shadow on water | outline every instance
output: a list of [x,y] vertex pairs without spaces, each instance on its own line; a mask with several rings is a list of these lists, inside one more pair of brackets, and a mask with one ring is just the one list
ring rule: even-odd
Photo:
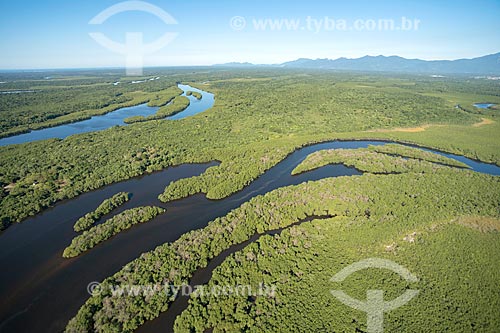
[[[194,165],[180,165],[166,170],[110,185],[63,202],[19,224],[13,225],[0,235],[0,263],[2,270],[0,277],[0,297],[2,301],[0,308],[0,332],[51,332],[63,330],[68,321],[89,296],[86,289],[91,281],[100,281],[114,273],[131,260],[165,242],[173,242],[186,232],[206,226],[209,221],[226,214],[251,198],[284,186],[331,177],[361,175],[356,169],[340,165],[330,165],[295,176],[290,172],[311,153],[322,149],[355,148],[387,144],[379,141],[333,141],[300,148],[266,172],[242,190],[222,200],[209,200],[200,194],[165,204],[158,201],[157,197],[168,183],[174,180],[199,174],[216,162]],[[96,208],[101,201],[120,191],[133,192],[132,199],[113,213],[141,205],[157,205],[166,208],[167,212],[147,223],[137,225],[90,250],[77,258],[65,259],[61,257],[62,251],[76,234],[72,228],[77,218]],[[500,174],[500,168],[460,157],[460,159],[477,171]],[[433,151],[442,155],[451,157],[456,156]],[[166,318],[172,322],[174,318]]]
[[[366,148],[370,145],[384,145],[392,142],[380,141],[333,141],[309,146],[296,151],[274,168],[280,167],[278,173],[272,169],[260,177],[258,181],[270,184],[278,185],[276,188],[289,185],[294,185],[299,184],[305,181],[314,180],[325,178],[325,174],[334,174],[338,173],[340,167],[347,168],[342,165],[328,165],[318,169],[290,177],[291,171],[311,153],[319,150],[328,149],[349,149]],[[171,305],[168,310],[160,314],[160,316],[146,323],[137,329],[136,333],[173,332],[174,323],[176,318],[188,305],[189,297],[185,296],[179,296]],[[252,238],[242,243],[238,244],[232,246],[210,261],[207,267],[201,268],[196,271],[190,281],[190,285],[194,286],[208,283],[212,275],[212,271],[224,261],[226,257],[242,249],[251,243],[257,240],[262,235],[254,235]],[[464,163],[469,166],[472,170],[483,173],[494,175],[500,175],[500,167],[472,160],[465,157],[424,148],[408,144],[403,145],[417,148],[444,156]],[[259,191],[259,186],[254,186],[257,181],[244,188],[249,192],[245,195],[250,197]],[[308,217],[294,224],[299,224],[317,218],[329,218],[330,216],[324,217],[319,216],[315,217]],[[264,234],[275,234],[284,229],[268,231]],[[352,174],[362,174],[356,170],[357,172]],[[317,174],[315,170],[321,170]],[[256,188],[252,190],[252,185]]]
[[[232,254],[243,249],[250,244],[256,241],[261,237],[265,235],[272,235],[279,234],[284,230],[303,223],[319,219],[327,219],[334,216],[329,215],[323,216],[308,216],[284,228],[270,230],[262,234],[254,234],[251,238],[244,242],[237,244],[231,246],[209,261],[207,266],[199,269],[195,271],[189,282],[189,284],[192,288],[207,284],[212,276],[213,270],[223,263],[226,258]],[[187,308],[190,296],[179,293],[178,297],[173,301],[165,312],[160,314],[158,318],[146,322],[134,332],[136,333],[159,332],[173,332],[175,319],[179,315]]]

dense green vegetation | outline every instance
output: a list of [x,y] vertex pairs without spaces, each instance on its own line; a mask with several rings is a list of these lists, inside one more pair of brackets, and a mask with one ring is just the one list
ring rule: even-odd
[[156,94],[156,97],[152,98],[148,103],[148,106],[155,107],[161,107],[166,105],[172,101],[175,97],[182,94],[183,93],[182,89],[181,89],[176,86],[174,86],[163,90]]
[[[470,126],[486,115],[455,109],[456,102],[442,97],[428,95],[436,92],[439,84],[446,86],[446,92],[458,96],[468,89],[481,100],[495,101],[499,83],[456,79],[438,80],[411,76],[391,77],[375,75],[266,70],[237,71],[215,70],[198,72],[186,69],[168,72],[168,78],[141,83],[117,85],[121,89],[143,89],[155,96],[160,91],[173,86],[179,79],[216,94],[216,103],[210,111],[177,122],[151,121],[70,137],[64,140],[50,140],[0,148],[0,182],[2,186],[0,212],[2,228],[36,213],[62,199],[69,198],[107,184],[180,163],[220,160],[220,166],[207,170],[203,175],[183,184],[188,189],[175,189],[175,182],[162,199],[168,200],[203,191],[210,198],[222,198],[242,188],[295,149],[309,143],[334,139],[375,138],[402,140],[461,154],[482,160],[500,163],[500,126],[495,115],[488,116],[494,123],[479,127]],[[391,130],[399,127],[418,126],[425,124],[440,124],[420,132],[402,132]],[[30,87],[30,83],[16,83],[16,89]],[[206,86],[195,82],[211,81]],[[116,87],[109,82],[110,90]]]
[[397,140],[417,143],[424,146],[462,155],[475,159],[500,165],[499,148],[496,143],[500,135],[500,117],[495,116],[492,123],[482,126],[462,126],[458,125],[436,126],[432,126],[422,131],[389,131],[376,134],[377,137],[393,140]]
[[132,194],[127,192],[120,192],[107,199],[106,199],[92,212],[86,214],[77,220],[74,225],[74,229],[76,232],[80,232],[89,228],[104,215],[109,213],[114,209],[122,205],[130,199]]
[[[149,106],[158,106],[166,104],[174,97],[181,94],[182,90],[176,87],[174,80],[165,79],[157,80],[149,80],[149,76],[136,81],[146,81],[132,84],[132,79],[113,76],[100,78],[82,76],[84,77],[55,78],[36,80],[21,79],[3,84],[1,89],[8,88],[6,91],[19,89],[33,91],[32,93],[10,94],[0,94],[0,112],[2,116],[0,120],[0,137],[26,132],[30,130],[54,126],[88,119],[93,116],[104,114],[123,107],[133,106],[150,101]],[[113,81],[120,82],[116,86]]]
[[[422,170],[432,171],[428,163],[417,161],[420,160],[440,163],[446,165],[462,167],[467,167],[465,164],[439,155],[423,151],[419,149],[407,147],[399,145],[385,145],[386,148],[378,146],[369,147],[372,153],[368,153],[362,150],[356,150],[349,160],[346,155],[338,156],[337,161],[331,160],[315,167],[319,167],[331,163],[337,163],[341,160],[350,166],[354,166],[360,170],[370,172],[401,172],[418,167]],[[223,198],[243,188],[247,183],[221,184],[223,175],[229,173],[228,167],[224,163],[217,167],[210,168],[200,176],[182,179],[170,183],[159,197],[160,200],[166,202],[178,199],[201,192],[206,193],[208,198],[213,199],[218,199]],[[264,151],[261,155],[260,162],[257,158],[253,159],[247,158],[248,163],[240,165],[241,169],[237,171],[238,178],[251,172],[259,174],[267,169],[269,164],[273,165],[285,157],[290,151],[282,149],[278,149],[273,152]],[[383,153],[415,158],[410,160],[406,160],[402,158],[396,159],[391,159],[388,155],[382,161],[376,152],[380,150]],[[371,164],[375,157],[379,165],[378,168]],[[303,169],[305,170],[294,170],[294,174],[306,171],[313,168]],[[391,169],[386,166],[393,163],[396,163]],[[257,177],[250,174],[252,180]],[[229,167],[234,170],[235,166],[231,165]],[[335,154],[340,154],[333,151],[331,151]]]
[[[374,173],[391,173],[418,172],[424,173],[427,172],[435,172],[444,167],[440,165],[423,160],[411,158],[406,159],[398,156],[393,156],[376,152],[370,150],[379,148],[377,146],[373,146],[367,149],[341,149],[323,150],[312,153],[292,171],[292,175],[298,174],[318,168],[328,164],[341,164],[354,167],[360,171]],[[398,147],[395,149],[389,148],[388,151],[404,151]]]
[[191,96],[191,95],[195,97],[196,99],[201,100],[202,98],[202,94],[198,92],[192,91],[187,91],[186,94],[186,96]]
[[[378,175],[368,174],[361,176],[332,178],[279,189],[252,199],[227,215],[210,222],[206,228],[189,232],[173,243],[163,245],[133,261],[120,271],[103,282],[103,293],[91,297],[68,325],[67,332],[131,332],[146,320],[150,320],[168,308],[172,296],[162,292],[152,295],[113,297],[109,291],[109,285],[168,284],[180,285],[187,282],[196,269],[207,265],[208,261],[230,246],[248,240],[253,234],[288,226],[308,215],[333,216],[333,221],[327,220],[332,231],[317,231],[324,240],[319,243],[315,237],[306,237],[295,230],[274,239],[280,244],[272,249],[262,247],[262,255],[253,244],[239,256],[228,260],[214,275],[214,281],[223,276],[243,284],[262,282],[287,286],[292,283],[308,284],[311,278],[310,274],[321,270],[329,274],[355,258],[353,254],[360,256],[373,255],[372,248],[379,249],[381,243],[387,245],[414,231],[432,227],[435,223],[449,220],[457,216],[473,215],[499,217],[500,179],[461,169],[438,167],[433,173],[408,172],[400,174]],[[296,307],[287,303],[295,297],[292,292],[277,299],[261,299],[255,303],[252,299],[222,298],[220,303],[212,299],[197,299],[176,326],[179,331],[201,331],[213,327],[218,331],[265,330],[281,331],[269,325],[263,327],[253,317],[275,306],[275,311],[296,311]],[[442,286],[435,295],[429,290],[431,296],[440,296],[442,290],[448,291],[437,275],[428,282]],[[260,257],[269,258],[272,262],[261,264],[253,274],[246,264],[261,263]],[[354,324],[349,316],[344,322],[350,326],[365,322],[361,314]],[[307,321],[318,318],[316,313],[303,312],[301,318],[307,315]],[[328,266],[332,261],[321,261],[327,253],[335,259],[336,265]],[[282,314],[272,312],[275,326],[284,320],[277,320]],[[343,250],[349,243],[348,233],[354,243],[359,242],[360,246],[353,245],[347,250]],[[347,312],[341,308],[336,316],[327,316],[328,322]],[[490,260],[488,252],[483,251],[477,260]],[[311,296],[296,298],[296,304],[303,303]],[[450,302],[461,296],[452,292]],[[330,241],[330,234],[335,234],[338,241]],[[275,250],[282,256],[273,261]],[[389,295],[397,294],[397,284]],[[324,252],[309,250],[324,247]],[[362,244],[372,246],[363,251]],[[458,268],[452,261],[445,264]],[[291,325],[284,330],[296,331]],[[417,261],[409,268],[416,269]],[[231,271],[231,264],[239,271]],[[262,240],[266,242],[273,237],[267,237]],[[492,315],[488,310],[483,316]],[[328,248],[325,241],[333,244]],[[290,289],[284,289],[280,292],[286,293]],[[332,245],[337,251],[331,252]]]
[[[4,130],[0,133],[0,137],[8,136],[42,128],[57,126],[63,124],[85,120],[97,115],[102,115],[109,112],[114,111],[120,108],[132,106],[147,102],[149,98],[145,95],[136,93],[131,93],[126,96],[121,95],[113,100],[109,100],[100,104],[96,104],[94,109],[85,109],[74,113],[64,114],[55,114],[50,113],[52,109],[48,109],[47,114],[43,114],[44,118],[40,119],[30,113],[31,108],[24,111],[20,111],[22,114],[14,116],[16,120],[8,120],[8,125],[4,125]],[[46,105],[45,100],[49,97],[43,97],[38,101],[37,105]],[[33,100],[24,94],[11,94],[18,96],[25,96],[30,102]],[[13,101],[12,104],[23,104],[18,101]],[[13,128],[8,128],[9,125],[18,125]],[[58,89],[55,93],[58,97],[60,93]],[[61,101],[57,101],[56,104],[65,104]],[[77,94],[80,99],[86,97]],[[23,117],[28,120],[23,121]],[[68,111],[68,108],[63,109]],[[39,95],[37,93],[32,95]],[[4,107],[10,107],[10,105]],[[23,124],[27,122],[29,124]],[[33,123],[28,122],[33,121]]]
[[68,258],[74,257],[92,248],[98,244],[108,239],[122,231],[128,229],[134,225],[139,223],[143,223],[149,221],[158,215],[164,213],[166,209],[152,206],[148,206],[144,207],[139,207],[126,210],[119,214],[114,216],[103,223],[95,226],[75,237],[67,248],[63,251],[63,257]]
[[[258,290],[259,282],[275,286],[275,294],[250,297],[243,295],[201,296],[193,299],[190,305],[176,321],[175,332],[202,332],[212,327],[214,332],[343,332],[366,331],[366,313],[352,309],[335,299],[328,291],[341,289],[359,301],[366,299],[366,290],[373,289],[385,290],[384,299],[391,300],[403,294],[407,288],[419,290],[419,294],[407,304],[396,310],[384,314],[384,332],[421,332],[425,326],[432,332],[452,331],[457,332],[474,331],[495,332],[500,324],[498,313],[500,298],[496,289],[500,280],[496,265],[500,257],[498,249],[500,238],[499,232],[483,233],[454,223],[430,224],[426,221],[416,229],[410,227],[392,228],[362,218],[354,224],[342,217],[329,220],[318,220],[284,231],[278,236],[266,236],[227,259],[215,272],[207,287],[249,285]],[[357,272],[341,283],[329,282],[330,278],[349,264],[370,257],[389,259],[407,268],[419,278],[418,283],[408,283],[390,271],[371,269]],[[496,219],[496,226],[500,228],[500,220]]]
[[[363,300],[366,290],[380,285],[389,300],[410,286],[388,273],[368,271],[338,285],[328,282],[331,276],[350,263],[369,257],[385,257],[400,263],[422,279],[416,286],[422,293],[406,307],[386,315],[388,331],[417,331],[422,327],[435,327],[441,331],[493,331],[499,325],[496,313],[500,303],[496,289],[500,282],[497,272],[500,193],[500,178],[473,173],[458,162],[402,145],[387,145],[354,150],[323,151],[309,156],[294,173],[329,163],[343,163],[367,171],[366,175],[323,180],[280,189],[249,201],[225,216],[210,222],[206,228],[190,232],[141,256],[104,281],[102,294],[91,297],[67,326],[67,332],[130,332],[168,308],[173,295],[164,294],[112,297],[109,285],[187,283],[194,272],[230,246],[246,241],[254,234],[288,227],[310,215],[329,217],[290,228],[275,236],[265,236],[227,259],[215,272],[209,285],[270,283],[277,286],[277,297],[202,297],[194,299],[176,323],[176,331],[295,331],[365,331],[366,315],[341,305],[327,291],[338,287]],[[207,169],[201,176],[172,182],[160,197],[164,202],[200,192],[213,199],[223,198],[239,190],[301,146],[333,139],[384,139],[413,143],[500,164],[500,126],[498,110],[479,110],[471,105],[478,101],[500,102],[500,82],[462,78],[430,78],[421,76],[357,74],[277,69],[228,70],[192,69],[154,70],[139,78],[124,78],[116,73],[79,72],[53,75],[49,80],[36,73],[0,74],[5,90],[34,90],[34,93],[0,95],[0,136],[87,118],[123,106],[147,103],[160,109],[152,118],[128,119],[136,124],[93,133],[0,148],[0,210],[1,228],[37,213],[57,202],[111,183],[183,163],[219,160],[221,165]],[[123,212],[77,236],[63,253],[65,257],[74,257],[136,223],[145,222],[165,210],[155,207],[141,207]],[[212,110],[175,122],[161,120],[189,103],[176,86],[179,81],[216,94],[216,102]],[[75,226],[79,231],[94,224],[94,214]]]
[[430,152],[415,148],[402,145],[394,144],[384,144],[386,145],[378,146],[372,145],[368,147],[368,149],[374,151],[391,155],[399,156],[422,160],[433,162],[445,165],[465,168],[469,168],[467,165],[459,161],[440,155]]
[[50,87],[30,86],[25,89],[34,89],[34,93],[6,94],[0,94],[0,108],[2,115],[0,122],[0,132],[3,133],[12,128],[24,125],[38,123],[56,118],[60,116],[89,109],[93,109],[97,110],[111,105],[124,103],[133,100],[121,92],[118,88],[102,89],[103,83],[94,83],[96,84],[86,86],[66,87]]
[[142,122],[152,120],[158,120],[163,119],[169,116],[171,116],[184,110],[189,106],[190,102],[188,98],[184,96],[176,96],[170,103],[160,107],[156,114],[145,117],[143,116],[136,116],[130,117],[125,119],[124,122],[129,124],[138,122]]

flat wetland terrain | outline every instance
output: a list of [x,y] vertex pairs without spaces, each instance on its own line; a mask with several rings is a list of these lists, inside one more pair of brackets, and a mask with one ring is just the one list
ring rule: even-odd
[[[7,141],[0,148],[0,261],[3,268],[0,279],[0,332],[172,332],[366,332],[366,313],[344,305],[329,291],[342,290],[357,300],[366,300],[368,289],[384,290],[385,301],[395,299],[410,288],[420,292],[405,305],[384,315],[384,327],[389,332],[444,331],[497,332],[500,325],[500,273],[500,109],[500,81],[465,76],[433,77],[426,75],[381,74],[275,68],[199,68],[147,69],[142,77],[124,77],[118,70],[95,70],[42,73],[0,73],[0,141],[46,129],[57,130],[131,109],[136,111],[109,126],[18,144]],[[388,270],[369,269],[353,273],[340,283],[330,279],[343,268],[366,258],[388,259],[402,266],[419,278],[411,282]],[[224,286],[246,286],[250,293],[210,293],[179,296],[169,287],[203,285],[208,291]],[[130,292],[130,286],[149,287],[148,291]],[[262,286],[272,286],[273,293],[258,292]],[[99,283],[98,289],[87,290],[88,284]]]

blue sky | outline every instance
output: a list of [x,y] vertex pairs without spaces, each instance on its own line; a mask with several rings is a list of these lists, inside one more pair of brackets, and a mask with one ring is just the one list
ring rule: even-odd
[[[148,2],[163,9],[176,19],[178,25],[168,25],[150,13],[140,12],[124,12],[111,17],[101,25],[88,25],[89,20],[109,6],[122,2],[114,0],[87,1],[67,0],[13,0],[0,2],[0,69],[44,68],[124,67],[126,58],[101,46],[89,36],[89,32],[102,32],[111,39],[121,43],[125,41],[125,32],[142,32],[145,42],[152,42],[166,32],[177,32],[178,37],[159,51],[144,57],[145,66],[207,65],[234,61],[260,63],[278,63],[302,57],[317,58],[360,57],[366,55],[398,55],[409,58],[434,59],[447,59],[468,58],[500,52],[500,0],[454,1],[363,1],[359,0],[341,1],[280,1],[260,0],[244,1],[152,0]],[[357,20],[368,20],[393,19],[399,27],[401,17],[420,20],[418,30],[403,31],[399,30],[381,31],[326,29],[323,24],[325,17],[338,23],[344,20],[350,27]],[[280,20],[295,20],[300,23],[296,29],[268,30],[263,31],[255,28],[254,22],[267,19]],[[229,22],[234,15],[245,18],[246,26],[241,30],[233,30]],[[321,28],[311,30],[307,24],[308,17],[317,21]]]

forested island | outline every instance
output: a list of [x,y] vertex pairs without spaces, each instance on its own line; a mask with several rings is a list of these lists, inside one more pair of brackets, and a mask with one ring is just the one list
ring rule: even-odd
[[[125,77],[117,71],[68,71],[47,75],[43,73],[0,73],[1,91],[34,91],[0,95],[2,138],[31,130],[58,126],[102,115],[127,106],[144,104],[157,109],[154,115],[129,117],[126,125],[71,136],[0,147],[1,225],[0,243],[4,266],[26,265],[9,276],[3,274],[1,295],[11,303],[0,308],[3,321],[26,308],[33,297],[49,286],[58,285],[62,291],[50,290],[60,300],[55,305],[45,293],[23,315],[6,323],[7,329],[34,330],[37,322],[65,332],[153,332],[149,324],[169,322],[164,331],[195,332],[366,331],[366,314],[341,304],[328,291],[340,288],[359,300],[366,298],[366,289],[383,289],[388,300],[413,287],[421,292],[403,308],[385,315],[386,330],[416,332],[426,326],[441,331],[494,331],[500,324],[496,310],[500,307],[498,267],[500,234],[500,117],[496,107],[482,108],[474,105],[483,101],[500,105],[499,81],[471,77],[324,71],[293,68],[193,68],[148,69],[141,77]],[[273,295],[191,295],[182,308],[176,295],[163,292],[115,296],[116,287],[143,285],[170,287],[189,284],[201,276],[207,289],[224,285],[275,286]],[[370,270],[357,273],[341,283],[330,282],[332,276],[353,262],[374,257],[395,261],[419,277],[419,282],[410,283],[387,271]],[[208,92],[215,95],[215,104],[177,121],[166,118],[205,101]],[[91,282],[99,283],[99,291],[89,295],[84,287]],[[46,215],[58,209],[66,214],[50,222]],[[43,313],[44,308],[59,312],[56,319]],[[32,276],[37,276],[37,284],[22,284]],[[36,266],[24,261],[35,253],[34,258]],[[178,83],[193,87],[184,93]],[[66,276],[82,276],[72,280]]]

